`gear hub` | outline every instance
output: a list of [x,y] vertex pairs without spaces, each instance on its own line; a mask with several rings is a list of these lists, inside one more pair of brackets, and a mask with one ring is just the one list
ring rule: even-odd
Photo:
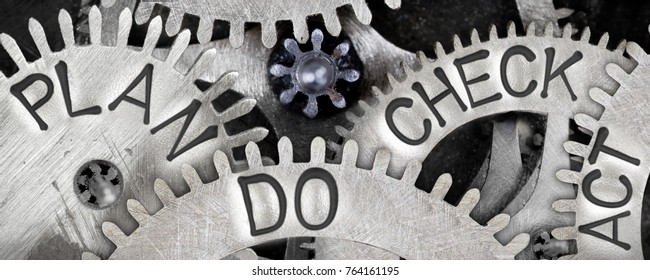
[[291,78],[291,83],[288,88],[280,93],[280,99],[281,103],[286,105],[292,102],[299,91],[308,97],[307,103],[302,111],[308,118],[313,118],[317,115],[319,110],[317,99],[318,97],[327,95],[335,107],[340,108],[346,108],[346,101],[342,93],[336,91],[336,85],[339,80],[343,80],[349,82],[356,82],[360,77],[360,72],[355,69],[350,69],[349,63],[347,63],[350,50],[350,46],[349,42],[345,41],[337,45],[331,55],[328,54],[321,50],[321,46],[325,37],[320,29],[315,29],[311,35],[311,40],[313,48],[311,51],[303,52],[299,47],[297,42],[293,39],[286,39],[283,44],[285,48],[295,60],[290,68],[279,63],[273,64],[270,69],[270,74],[279,78],[287,76]]

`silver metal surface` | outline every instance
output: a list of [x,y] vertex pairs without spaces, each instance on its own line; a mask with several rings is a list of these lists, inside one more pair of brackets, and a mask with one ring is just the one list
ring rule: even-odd
[[[265,47],[271,47],[277,43],[276,22],[288,20],[292,22],[295,36],[300,43],[305,43],[309,37],[306,21],[307,17],[318,14],[322,15],[327,31],[337,37],[341,31],[341,26],[337,12],[337,8],[348,5],[352,7],[358,19],[366,25],[370,23],[372,16],[365,0],[324,0],[310,1],[308,5],[301,1],[289,0],[255,1],[229,0],[201,0],[191,1],[169,0],[147,0],[141,1],[136,10],[135,17],[136,22],[140,24],[148,21],[155,5],[158,4],[169,8],[170,12],[165,29],[169,36],[173,36],[179,32],[184,14],[197,15],[200,19],[197,35],[198,40],[203,43],[210,41],[214,20],[222,20],[230,23],[230,41],[233,47],[241,47],[244,42],[244,24],[248,22],[261,23],[262,29],[261,37]],[[399,8],[402,0],[385,0],[386,5],[394,9]]]
[[[641,232],[642,204],[650,167],[650,129],[648,125],[650,110],[648,106],[650,99],[647,78],[650,74],[650,58],[639,45],[630,42],[627,46],[627,53],[639,64],[631,73],[616,65],[607,65],[607,73],[622,84],[613,96],[596,87],[589,92],[592,99],[604,106],[605,110],[599,119],[585,114],[576,114],[575,121],[593,136],[587,145],[576,142],[567,142],[564,147],[568,153],[583,158],[582,169],[578,172],[565,169],[558,172],[557,176],[561,181],[578,185],[578,192],[575,200],[562,200],[552,204],[556,210],[575,214],[575,226],[557,229],[552,232],[555,236],[565,239],[575,239],[577,243],[577,254],[564,257],[568,259],[643,259]],[[602,145],[611,148],[604,150]]]
[[[535,25],[530,24],[525,36],[516,36],[514,24],[509,26],[507,38],[497,38],[496,28],[491,28],[489,41],[481,42],[476,31],[472,32],[471,46],[463,46],[458,37],[454,38],[455,51],[446,55],[440,44],[436,44],[437,60],[432,61],[420,54],[421,69],[404,68],[407,77],[400,81],[390,77],[392,90],[383,93],[377,89],[373,100],[359,104],[363,116],[348,113],[348,117],[355,125],[350,130],[338,126],[337,131],[346,139],[354,139],[360,143],[360,167],[370,167],[376,151],[384,147],[394,155],[388,168],[388,175],[400,176],[409,160],[423,160],[440,141],[463,124],[480,118],[513,111],[528,112],[547,115],[547,130],[544,140],[544,151],[535,189],[526,205],[513,216],[510,224],[495,236],[502,242],[507,242],[520,232],[527,232],[534,235],[542,230],[571,225],[571,216],[555,212],[550,205],[558,199],[573,197],[573,188],[555,178],[555,172],[569,163],[569,158],[560,147],[569,137],[569,120],[578,112],[598,117],[602,111],[601,107],[587,96],[588,89],[596,86],[612,94],[617,88],[617,83],[606,75],[605,66],[610,63],[616,63],[628,71],[634,64],[622,55],[624,44],[614,51],[605,50],[608,38],[606,34],[596,46],[588,43],[590,33],[586,29],[578,42],[570,39],[573,29],[569,26],[565,27],[560,37],[553,36],[553,25],[547,25],[543,36],[536,36]],[[508,51],[517,53],[504,62],[503,57]],[[562,75],[555,71],[564,64],[568,66]],[[435,102],[430,100],[446,93],[445,97]],[[448,89],[453,89],[457,94],[456,98]],[[333,147],[340,150],[336,143],[329,143]]]
[[[188,165],[183,166],[183,173],[192,190],[181,198],[175,198],[163,180],[158,180],[155,189],[166,207],[150,217],[137,201],[129,200],[129,212],[138,220],[140,227],[128,237],[116,226],[108,221],[103,226],[103,232],[118,246],[111,259],[218,259],[247,247],[272,240],[296,236],[309,236],[345,239],[378,247],[408,259],[510,259],[528,243],[528,235],[522,234],[505,247],[500,244],[491,236],[508,223],[508,215],[499,215],[485,227],[478,225],[467,216],[478,200],[478,191],[469,192],[456,208],[442,200],[451,184],[450,175],[440,177],[431,193],[420,191],[413,186],[421,165],[414,160],[400,180],[385,175],[390,156],[386,150],[378,151],[372,170],[356,168],[358,145],[351,141],[345,146],[341,164],[325,163],[325,141],[317,137],[312,143],[312,156],[310,162],[303,163],[293,162],[291,141],[282,137],[278,146],[281,157],[278,165],[263,166],[257,145],[249,143],[246,148],[249,170],[232,174],[226,154],[218,151],[213,158],[220,177],[215,182],[203,183],[194,169]],[[253,224],[257,230],[273,228],[253,235]],[[250,207],[246,206],[244,197],[250,197]],[[276,188],[271,188],[271,180],[277,180]],[[262,177],[266,180],[250,179]],[[296,196],[298,189],[303,191]]]
[[[253,128],[237,135],[228,135],[223,127],[224,123],[250,112],[256,100],[245,99],[221,112],[216,112],[210,103],[235,82],[238,73],[225,73],[207,92],[201,92],[193,83],[213,61],[216,50],[207,50],[187,73],[175,71],[174,65],[189,42],[189,32],[181,32],[165,60],[154,59],[151,55],[162,29],[160,17],[152,20],[142,51],[126,47],[132,16],[128,9],[121,13],[118,36],[114,47],[101,44],[103,22],[97,7],[91,9],[89,25],[91,44],[86,46],[75,45],[71,17],[63,10],[59,17],[65,48],[56,52],[51,51],[40,23],[30,20],[30,31],[43,58],[28,63],[13,39],[6,35],[0,35],[0,41],[21,71],[10,77],[0,77],[0,87],[6,94],[1,96],[0,125],[0,152],[5,156],[0,164],[1,196],[0,209],[0,259],[46,258],[79,258],[84,250],[107,258],[113,248],[100,231],[101,222],[114,221],[127,233],[138,227],[126,210],[126,200],[136,198],[152,213],[163,206],[153,192],[154,178],[162,178],[174,185],[173,190],[179,196],[188,190],[179,171],[182,163],[193,164],[204,177],[216,176],[209,156],[216,149],[222,149],[230,154],[233,147],[264,138],[268,132],[262,128]],[[116,206],[101,210],[85,207],[75,194],[73,178],[83,164],[93,160],[105,160],[115,165],[124,174],[124,190]],[[192,122],[182,114],[176,119],[191,104],[198,105]],[[38,122],[27,108],[36,108],[35,112],[42,122]],[[176,158],[167,159],[173,150]],[[150,100],[145,96],[150,88]],[[183,147],[193,147],[183,153]],[[21,104],[20,95],[27,103]]]

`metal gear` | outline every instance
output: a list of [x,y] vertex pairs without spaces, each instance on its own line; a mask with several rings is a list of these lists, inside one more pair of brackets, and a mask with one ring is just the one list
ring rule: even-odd
[[[602,111],[601,107],[586,96],[588,89],[595,86],[613,94],[618,85],[603,72],[608,63],[616,63],[628,71],[634,64],[622,55],[624,42],[614,52],[606,49],[608,38],[606,34],[602,37],[597,46],[589,44],[590,33],[588,29],[583,32],[579,41],[572,40],[573,29],[566,25],[561,36],[553,36],[553,26],[548,23],[542,36],[536,36],[535,24],[528,25],[525,36],[517,36],[514,24],[509,24],[507,38],[498,38],[495,26],[491,28],[488,41],[481,42],[475,29],[471,35],[471,45],[463,46],[458,36],[454,37],[455,52],[449,54],[445,53],[440,44],[436,43],[437,60],[431,62],[421,53],[417,54],[422,69],[403,68],[407,78],[401,81],[389,76],[391,91],[385,95],[377,88],[371,101],[358,103],[362,117],[348,111],[348,119],[355,124],[351,129],[337,127],[338,133],[345,139],[354,139],[361,143],[360,166],[367,167],[371,165],[373,154],[384,146],[395,155],[388,169],[389,175],[399,177],[407,162],[413,159],[423,161],[428,154],[442,139],[461,126],[473,120],[506,112],[519,111],[545,114],[547,118],[547,132],[544,141],[544,152],[535,188],[526,204],[513,216],[510,224],[495,236],[502,242],[507,242],[520,232],[528,232],[534,237],[542,232],[569,225],[572,217],[555,212],[551,207],[552,202],[562,198],[571,198],[573,194],[572,188],[556,179],[555,173],[570,160],[561,149],[561,144],[569,137],[569,121],[578,112],[598,116]],[[335,150],[340,150],[338,143],[328,143]],[[532,252],[532,243],[527,250],[528,254]],[[489,187],[500,188],[504,186],[497,185]]]
[[[152,189],[155,178],[163,178],[174,185],[174,192],[179,195],[187,191],[179,172],[182,162],[190,163],[200,169],[205,177],[217,176],[209,171],[213,168],[205,156],[216,149],[222,149],[230,154],[233,148],[266,137],[267,129],[253,128],[237,135],[228,135],[222,124],[244,115],[254,107],[255,100],[245,99],[220,112],[213,108],[214,100],[234,84],[237,74],[232,72],[225,74],[203,93],[193,83],[209,66],[216,53],[215,49],[206,51],[188,72],[178,72],[173,68],[189,42],[189,31],[181,32],[164,61],[151,56],[162,29],[160,17],[151,21],[143,49],[126,47],[133,15],[127,9],[120,14],[118,38],[114,47],[101,44],[102,18],[97,7],[89,11],[90,46],[75,45],[71,18],[63,9],[58,16],[65,45],[64,50],[52,52],[40,24],[35,19],[29,22],[30,31],[42,57],[34,62],[26,61],[15,41],[7,35],[0,35],[0,41],[21,71],[9,77],[0,76],[0,88],[8,94],[2,96],[0,151],[5,157],[0,165],[0,177],[2,181],[0,211],[0,238],[3,244],[0,254],[1,259],[46,258],[79,258],[85,250],[106,258],[114,248],[101,232],[101,222],[114,221],[127,233],[138,227],[126,210],[126,200],[136,198],[153,213],[162,206]],[[122,187],[121,195],[117,196],[110,187]],[[100,199],[116,203],[111,207],[101,208],[107,205]],[[99,160],[112,164],[92,165]],[[87,203],[96,204],[100,209],[89,207]],[[118,180],[117,171],[121,173],[123,180]]]
[[[204,45],[191,45],[178,61],[177,68],[182,71],[188,69],[201,53],[207,48],[215,48],[221,50],[207,71],[201,75],[200,79],[209,82],[213,82],[228,71],[234,70],[240,73],[238,82],[231,88],[243,96],[256,99],[259,109],[267,118],[273,131],[278,137],[287,136],[291,138],[297,148],[295,152],[298,159],[307,159],[309,155],[309,144],[314,136],[320,136],[328,140],[338,139],[338,134],[333,130],[334,125],[347,122],[344,114],[338,114],[331,116],[326,120],[321,119],[317,120],[306,118],[287,109],[276,96],[267,78],[268,74],[268,60],[273,50],[264,47],[259,36],[261,30],[257,28],[246,32],[245,44],[240,48],[236,49],[229,46],[228,40],[217,40]],[[360,95],[363,97],[371,95],[371,84],[383,88],[388,87],[387,72],[397,76],[401,74],[400,62],[405,61],[410,65],[417,63],[415,54],[402,50],[386,40],[371,27],[363,24],[353,17],[342,15],[341,22],[343,30],[350,38],[350,42],[355,48],[364,67],[363,74],[364,80]],[[357,102],[350,99],[346,101],[349,107]],[[323,122],[332,125],[323,130]],[[314,125],[320,121],[322,125]]]
[[313,47],[312,51],[304,52],[301,51],[296,41],[292,39],[286,39],[283,44],[286,49],[294,56],[294,63],[291,68],[280,64],[274,64],[270,69],[270,73],[276,77],[291,76],[292,87],[282,92],[280,96],[280,102],[286,105],[290,103],[299,91],[308,97],[308,101],[303,113],[310,118],[314,118],[318,113],[318,108],[317,97],[327,95],[336,108],[346,108],[346,101],[342,94],[336,92],[335,85],[338,80],[344,80],[348,82],[353,82],[358,80],[360,76],[359,71],[352,69],[343,69],[342,58],[348,55],[350,47],[349,42],[344,42],[338,45],[330,56],[321,50],[321,44],[324,38],[321,30],[315,29],[312,33],[311,39]]
[[[313,1],[306,5],[302,2],[293,0],[256,1],[226,0],[171,1],[157,0],[141,1],[136,10],[135,19],[138,25],[148,21],[155,5],[161,5],[170,9],[170,13],[165,28],[168,35],[173,36],[179,32],[184,14],[190,14],[200,17],[197,37],[200,43],[207,43],[211,37],[214,20],[223,20],[230,23],[230,41],[233,47],[237,48],[243,45],[244,39],[244,24],[250,22],[259,22],[262,26],[262,40],[265,46],[269,48],[275,45],[277,40],[276,29],[276,21],[292,21],[295,36],[300,43],[305,43],[309,37],[306,18],[313,15],[322,14],[325,25],[329,33],[336,36],[341,32],[341,26],[337,13],[337,8],[349,5],[353,8],[358,19],[366,25],[370,23],[372,16],[365,0],[325,0]],[[398,9],[402,0],[383,0],[392,9]]]
[[572,213],[575,217],[575,226],[556,229],[552,233],[561,239],[575,239],[577,250],[576,254],[564,257],[568,259],[642,259],[650,253],[644,252],[641,228],[642,222],[642,207],[650,166],[650,130],[647,125],[649,121],[650,114],[647,78],[650,74],[650,56],[636,43],[628,43],[627,52],[639,65],[629,74],[617,65],[607,65],[607,73],[622,84],[613,96],[596,87],[590,91],[590,97],[606,108],[599,119],[585,114],[576,114],[575,121],[592,136],[588,144],[576,142],[567,142],[564,147],[568,153],[581,158],[583,162],[581,170],[577,171],[565,169],[558,172],[557,176],[561,181],[578,185],[576,199],[558,201],[552,205],[558,211]]
[[249,143],[246,148],[248,170],[233,174],[226,155],[221,150],[214,154],[214,163],[220,176],[216,181],[204,183],[193,168],[188,165],[183,166],[183,173],[192,190],[181,198],[175,198],[163,180],[156,181],[155,190],[166,206],[151,217],[137,201],[129,200],[129,212],[138,220],[140,227],[127,237],[118,227],[108,221],[103,226],[103,232],[118,246],[111,259],[219,259],[233,252],[264,242],[294,236],[309,236],[345,239],[378,247],[408,259],[454,259],[465,258],[476,259],[513,258],[528,242],[528,236],[523,234],[504,247],[491,236],[508,222],[508,215],[499,215],[485,227],[478,225],[467,216],[478,200],[478,191],[468,192],[457,208],[441,201],[451,184],[450,176],[441,176],[431,194],[413,188],[420,166],[415,160],[409,165],[402,179],[395,179],[384,174],[391,158],[386,150],[378,151],[372,170],[356,168],[358,146],[353,140],[345,145],[341,164],[325,163],[325,140],[317,137],[312,143],[312,155],[309,162],[293,162],[293,149],[288,138],[282,138],[278,145],[281,157],[278,165],[263,166],[257,144]]

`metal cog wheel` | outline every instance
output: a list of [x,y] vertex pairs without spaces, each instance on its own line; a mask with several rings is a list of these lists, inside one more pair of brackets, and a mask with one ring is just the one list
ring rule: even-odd
[[323,41],[323,32],[316,28],[312,33],[311,39],[313,47],[312,51],[304,52],[301,51],[296,41],[292,39],[286,39],[283,44],[286,49],[294,56],[295,61],[291,68],[280,64],[274,64],[270,69],[270,73],[276,77],[291,76],[292,83],[292,87],[282,92],[280,96],[280,102],[285,105],[290,103],[299,91],[308,97],[308,101],[303,113],[310,118],[314,118],[318,113],[318,108],[317,97],[327,95],[336,108],[346,108],[346,101],[342,94],[336,92],[335,85],[338,80],[344,80],[348,82],[353,82],[358,80],[360,76],[359,71],[352,69],[343,69],[342,58],[348,55],[350,47],[349,42],[344,42],[338,45],[330,56],[321,50],[321,45]]
[[632,42],[627,45],[627,54],[639,64],[630,74],[616,65],[607,65],[607,73],[622,84],[613,96],[596,87],[589,92],[591,98],[606,108],[600,119],[584,114],[576,114],[575,121],[592,136],[589,143],[568,142],[563,146],[568,153],[581,158],[583,163],[580,171],[565,169],[558,172],[557,176],[561,181],[578,185],[576,199],[558,201],[552,205],[558,211],[569,212],[575,215],[575,226],[556,229],[552,233],[561,239],[575,239],[577,250],[576,254],[564,257],[568,259],[642,259],[650,253],[644,252],[641,227],[642,223],[642,207],[650,166],[650,130],[647,125],[650,117],[650,110],[647,105],[650,101],[647,78],[650,74],[650,56],[638,45]]
[[321,137],[312,142],[312,156],[309,162],[293,162],[293,147],[286,136],[279,141],[280,160],[278,165],[264,166],[257,145],[250,142],[246,148],[248,170],[236,173],[232,172],[227,156],[221,150],[214,154],[214,163],[220,176],[218,180],[208,183],[203,183],[196,170],[188,165],[183,166],[183,173],[192,190],[181,198],[175,198],[163,180],[156,181],[155,190],[166,206],[159,212],[150,217],[139,202],[132,200],[128,202],[130,212],[141,226],[128,237],[113,223],[108,222],[103,225],[103,232],[118,246],[111,259],[219,259],[230,254],[263,242],[294,236],[308,236],[345,239],[378,247],[408,259],[492,259],[497,258],[512,259],[528,242],[528,235],[522,234],[505,247],[493,238],[493,234],[508,223],[508,215],[499,215],[485,227],[478,225],[467,216],[478,200],[478,191],[468,192],[457,208],[441,200],[452,183],[450,176],[441,176],[431,194],[415,189],[413,185],[421,166],[415,161],[409,165],[401,180],[385,175],[391,155],[385,150],[378,151],[372,170],[356,168],[358,146],[352,141],[345,145],[341,164],[325,163],[326,143]]
[[174,192],[179,195],[187,191],[179,170],[183,162],[196,166],[206,178],[214,176],[212,162],[204,156],[217,148],[232,153],[232,148],[263,139],[268,132],[264,128],[253,128],[237,135],[228,135],[222,124],[247,114],[253,107],[256,100],[245,99],[218,113],[213,107],[214,100],[234,84],[237,74],[232,72],[226,74],[205,92],[201,92],[193,83],[212,62],[217,51],[207,50],[187,73],[174,70],[174,66],[189,42],[189,31],[181,32],[164,61],[151,56],[163,26],[159,17],[151,21],[143,48],[138,50],[127,46],[132,20],[131,12],[126,10],[120,14],[118,38],[114,47],[101,44],[102,18],[97,7],[89,11],[90,46],[75,45],[71,18],[63,9],[58,16],[65,45],[63,50],[52,53],[40,24],[35,19],[29,22],[30,31],[42,57],[34,62],[27,62],[14,40],[6,35],[0,35],[0,42],[21,70],[10,77],[0,77],[0,86],[7,94],[2,96],[0,151],[5,156],[0,166],[1,189],[0,220],[0,238],[3,242],[0,259],[48,258],[79,258],[85,250],[107,258],[114,247],[101,232],[101,222],[112,221],[129,233],[138,226],[127,212],[126,201],[137,197],[152,213],[163,207],[152,189],[155,178],[162,178],[174,185]]
[[[205,45],[191,45],[180,59],[177,68],[182,71],[188,68],[206,48],[215,48],[221,50],[207,71],[199,77],[203,81],[214,82],[227,71],[233,70],[240,73],[238,82],[231,88],[243,96],[256,99],[260,110],[268,120],[273,130],[278,137],[287,136],[293,140],[298,158],[309,158],[309,144],[314,136],[320,136],[328,140],[333,140],[339,138],[334,129],[334,124],[347,122],[343,113],[332,116],[327,120],[333,125],[325,127],[315,125],[324,119],[310,119],[299,113],[295,113],[287,109],[276,96],[268,79],[269,71],[268,62],[273,50],[264,47],[259,36],[260,32],[259,27],[246,32],[246,39],[244,45],[237,49],[230,47],[228,40],[216,40]],[[356,49],[363,66],[363,83],[360,96],[371,96],[370,84],[384,88],[388,86],[387,73],[400,74],[401,69],[399,65],[400,61],[406,61],[410,64],[416,63],[415,54],[402,50],[386,40],[371,27],[360,23],[357,19],[342,14],[341,21],[343,32],[349,36],[350,43]],[[346,99],[349,108],[356,100]]]
[[[155,5],[161,5],[170,9],[170,14],[167,20],[165,30],[170,37],[179,32],[184,14],[197,15],[200,19],[197,35],[199,42],[207,44],[212,34],[214,20],[223,20],[230,23],[230,41],[233,47],[242,47],[244,40],[244,24],[250,22],[259,22],[262,26],[262,40],[265,46],[269,48],[275,45],[277,40],[276,29],[276,21],[292,21],[295,36],[300,43],[305,43],[309,36],[306,21],[307,17],[314,15],[321,14],[328,32],[337,37],[341,30],[341,26],[337,13],[337,8],[350,5],[353,9],[358,19],[365,24],[370,24],[372,16],[365,0],[326,0],[312,1],[307,5],[300,1],[292,0],[257,1],[225,0],[170,1],[157,0],[141,1],[136,10],[135,19],[138,25],[148,21]],[[398,9],[402,0],[383,0],[392,9]]]
[[[471,121],[498,114],[515,111],[531,112],[547,115],[547,131],[544,140],[544,151],[535,188],[526,204],[513,216],[510,224],[495,236],[504,243],[523,231],[534,237],[542,231],[570,225],[571,216],[555,212],[550,206],[555,200],[573,197],[572,188],[556,179],[555,173],[569,161],[560,145],[569,138],[569,120],[578,112],[598,116],[603,110],[585,94],[594,85],[612,94],[619,84],[607,77],[604,66],[614,62],[629,71],[634,64],[623,56],[624,41],[614,52],[606,49],[608,36],[604,34],[597,46],[589,44],[590,32],[586,28],[578,41],[570,39],[574,29],[565,25],[561,36],[553,36],[553,25],[547,24],[543,35],[537,37],[534,24],[529,25],[524,36],[517,36],[514,24],[509,24],[507,38],[498,38],[495,26],[490,29],[489,41],[481,42],[475,29],[471,35],[471,45],[464,47],[458,37],[454,36],[455,52],[446,54],[440,44],[436,43],[437,60],[431,61],[421,53],[417,54],[422,69],[403,68],[407,78],[400,81],[389,76],[391,91],[386,94],[375,88],[375,96],[367,102],[359,101],[360,116],[348,111],[348,119],[355,124],[352,128],[337,127],[338,132],[344,139],[353,139],[361,143],[360,160],[361,167],[369,167],[377,150],[385,147],[395,155],[388,169],[389,176],[400,176],[407,162],[414,159],[422,161],[439,142],[456,129]],[[338,143],[328,143],[335,150],[340,150]],[[493,188],[503,188],[497,184]]]

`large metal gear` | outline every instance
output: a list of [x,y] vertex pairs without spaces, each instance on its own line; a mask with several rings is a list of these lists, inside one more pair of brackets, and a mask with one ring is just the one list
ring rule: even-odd
[[591,98],[604,106],[605,110],[601,117],[597,118],[584,114],[576,114],[575,121],[592,135],[589,143],[567,142],[564,146],[567,152],[582,159],[582,168],[578,172],[567,169],[558,172],[557,176],[561,180],[578,186],[576,199],[558,201],[552,206],[559,211],[568,212],[575,214],[575,226],[557,229],[552,232],[560,239],[576,239],[577,251],[575,255],[565,256],[569,259],[642,259],[650,253],[643,250],[643,244],[649,242],[642,237],[642,209],[650,167],[650,130],[647,125],[650,117],[648,88],[647,78],[650,74],[650,57],[638,44],[628,42],[627,53],[639,64],[630,74],[616,65],[607,65],[607,73],[622,84],[613,97],[598,88],[593,88],[590,93]]
[[[352,141],[345,145],[341,164],[325,163],[325,140],[317,137],[312,144],[312,157],[308,163],[293,162],[291,141],[283,137],[277,145],[281,156],[278,165],[263,166],[258,147],[252,142],[246,148],[248,170],[233,173],[226,155],[218,150],[214,157],[214,163],[220,176],[215,182],[203,183],[193,167],[183,166],[183,173],[192,191],[181,198],[174,198],[165,182],[159,179],[154,187],[166,207],[151,217],[137,201],[129,200],[129,212],[138,220],[140,227],[128,237],[114,224],[104,223],[104,233],[118,246],[111,259],[219,259],[253,245],[277,239],[295,236],[309,236],[344,239],[371,245],[408,259],[512,259],[528,242],[528,236],[521,235],[504,247],[491,236],[508,222],[507,214],[498,216],[485,227],[478,225],[467,216],[478,200],[478,191],[468,193],[457,208],[441,201],[451,184],[450,176],[444,176],[439,179],[432,193],[428,194],[412,187],[421,168],[417,162],[411,162],[401,180],[395,179],[385,174],[391,156],[384,150],[378,152],[372,170],[356,168],[358,146]],[[452,239],[464,242],[447,242]]]
[[[338,127],[338,133],[345,139],[354,139],[360,143],[360,166],[371,166],[373,154],[384,146],[395,155],[388,169],[390,175],[399,176],[407,162],[414,159],[422,161],[441,140],[463,125],[473,120],[513,111],[531,112],[545,115],[547,119],[544,151],[534,189],[525,205],[514,214],[510,225],[496,235],[499,240],[505,243],[521,232],[529,232],[534,238],[542,232],[549,232],[554,228],[570,225],[571,216],[553,211],[551,205],[555,200],[573,197],[573,188],[556,179],[555,172],[570,162],[560,145],[569,138],[569,121],[578,112],[598,117],[603,109],[587,96],[588,89],[596,86],[612,94],[618,86],[614,80],[606,78],[605,65],[615,63],[629,71],[634,64],[623,56],[623,43],[614,51],[606,50],[607,36],[602,37],[598,45],[589,45],[590,32],[586,29],[579,40],[572,40],[573,29],[567,25],[560,36],[553,36],[553,25],[547,25],[543,36],[536,36],[535,25],[530,24],[524,36],[517,36],[514,25],[509,25],[507,38],[498,38],[495,27],[491,28],[489,41],[481,42],[476,31],[472,32],[471,46],[463,46],[458,37],[454,38],[455,51],[448,54],[436,43],[438,60],[432,61],[420,54],[421,69],[403,68],[407,76],[402,82],[390,77],[392,91],[385,94],[377,89],[371,105],[363,101],[358,104],[362,117],[348,112],[348,117],[355,125],[350,129]],[[483,189],[487,196],[499,194],[503,186],[496,184]],[[337,143],[329,143],[336,150],[340,149]],[[532,243],[526,254],[532,255]]]
[[[329,33],[336,36],[341,32],[341,26],[337,13],[337,8],[350,5],[353,9],[358,19],[365,24],[370,24],[372,16],[365,0],[325,0],[313,1],[306,5],[302,1],[288,0],[260,1],[223,0],[173,1],[142,1],[136,10],[135,17],[137,23],[141,24],[148,21],[155,5],[161,5],[170,9],[170,15],[167,20],[166,31],[169,36],[173,36],[179,32],[184,14],[188,14],[200,17],[199,27],[197,33],[198,41],[205,44],[211,39],[214,20],[222,20],[230,23],[230,41],[233,47],[241,47],[244,41],[244,25],[248,22],[262,23],[262,40],[265,46],[270,48],[277,42],[276,21],[292,21],[295,36],[300,43],[305,43],[309,36],[306,18],[313,15],[321,14]],[[384,0],[389,7],[395,9],[400,6],[402,0]]]
[[209,154],[218,148],[231,153],[233,148],[266,137],[267,129],[254,128],[236,135],[228,135],[223,124],[248,113],[255,104],[255,100],[245,99],[218,113],[211,103],[235,82],[237,73],[227,73],[205,92],[201,92],[193,83],[211,62],[217,51],[207,50],[188,72],[177,72],[173,67],[189,43],[189,32],[180,33],[166,59],[160,60],[151,56],[162,29],[160,17],[151,22],[143,48],[139,50],[126,46],[132,22],[130,11],[126,10],[120,14],[118,38],[114,47],[101,44],[102,20],[98,8],[92,8],[89,14],[90,46],[75,45],[70,16],[63,10],[59,16],[61,30],[65,43],[64,50],[52,52],[40,24],[34,20],[30,21],[30,31],[42,56],[34,62],[27,62],[13,39],[6,35],[0,35],[0,41],[20,69],[18,73],[0,79],[0,89],[8,94],[2,95],[0,150],[4,157],[0,167],[2,182],[0,212],[0,239],[3,243],[0,259],[43,258],[79,258],[82,251],[91,251],[101,256],[108,256],[113,248],[101,232],[101,222],[112,221],[129,233],[138,226],[127,212],[126,201],[137,197],[152,214],[163,206],[153,192],[154,179],[161,178],[174,185],[173,191],[179,196],[188,190],[180,176],[180,167],[183,162],[196,166],[205,178],[215,176]]

